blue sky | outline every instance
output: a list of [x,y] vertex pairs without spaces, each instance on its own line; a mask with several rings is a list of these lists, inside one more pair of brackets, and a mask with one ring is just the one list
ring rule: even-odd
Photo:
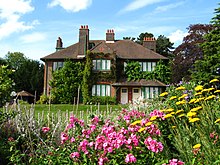
[[145,32],[153,33],[156,38],[159,35],[164,35],[167,37],[178,46],[181,42],[183,38],[187,33],[187,27],[192,24],[202,23],[206,24],[209,23],[214,14],[214,9],[219,7],[217,0],[0,0],[0,57],[4,57],[8,51],[13,52],[22,52],[27,57],[31,59],[40,60],[40,58],[54,52],[57,38],[62,37],[64,48],[78,41],[78,34],[80,25],[88,25],[90,30],[90,39],[105,39],[105,34],[108,29],[114,29],[116,39],[121,39],[124,37],[138,37],[140,33]]

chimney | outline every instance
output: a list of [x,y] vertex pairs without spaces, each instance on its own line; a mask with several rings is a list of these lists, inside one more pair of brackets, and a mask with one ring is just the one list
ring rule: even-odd
[[153,37],[145,37],[143,41],[143,46],[146,48],[156,52],[156,39]]
[[63,49],[63,43],[61,38],[59,37],[58,37],[56,45],[56,51],[58,51]]
[[79,30],[79,42],[78,53],[78,57],[81,58],[85,57],[86,53],[87,49],[88,51],[89,45],[89,32],[88,25],[81,25],[80,29]]
[[114,43],[115,39],[115,34],[113,29],[108,29],[106,33],[106,43]]

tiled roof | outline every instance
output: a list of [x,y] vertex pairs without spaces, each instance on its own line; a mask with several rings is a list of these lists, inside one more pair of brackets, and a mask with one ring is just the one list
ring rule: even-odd
[[[90,43],[94,43],[95,46],[91,49],[90,48],[91,52],[97,53],[101,52],[106,54],[107,53],[111,53],[109,54],[115,53],[119,58],[126,59],[167,59],[167,58],[153,51],[146,48],[141,45],[129,40],[117,40],[113,43],[108,43],[107,44],[105,40],[90,40]],[[65,59],[79,59],[77,58],[78,52],[78,43],[77,43],[59,51],[53,53],[42,58],[40,59],[44,61],[48,59],[58,59],[56,60]]]
[[160,87],[158,86],[163,87],[164,87],[167,85],[157,80],[148,80],[142,79],[138,81],[128,81],[125,79],[123,80],[122,80],[116,83],[112,84],[112,86],[151,86]]

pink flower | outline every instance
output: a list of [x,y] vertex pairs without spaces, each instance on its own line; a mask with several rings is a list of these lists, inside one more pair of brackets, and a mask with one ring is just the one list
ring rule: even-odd
[[67,141],[69,137],[68,136],[66,133],[62,132],[61,133],[61,144],[62,144],[66,141]]
[[125,159],[125,162],[128,163],[135,163],[136,161],[136,157],[135,159],[134,155],[130,154],[128,154]]
[[153,152],[158,153],[159,151],[162,152],[163,148],[163,146],[161,142],[156,142],[158,141],[154,140],[149,136],[149,137],[145,139],[144,143],[147,147],[147,148]]
[[49,127],[42,127],[42,129],[43,133],[47,133],[50,129]]
[[104,157],[102,157],[98,159],[99,161],[98,160],[98,165],[102,165],[109,160],[108,159],[107,157],[102,158]]
[[[166,165],[180,165],[186,164],[185,163],[177,159],[171,159],[170,161],[169,159],[169,164]],[[163,164],[165,165],[167,164]]]
[[75,138],[73,136],[70,140],[71,143],[75,142]]
[[92,119],[92,123],[96,125],[99,121],[100,121],[98,116],[96,116]]
[[79,152],[74,152],[70,154],[70,158],[79,158],[80,156]]

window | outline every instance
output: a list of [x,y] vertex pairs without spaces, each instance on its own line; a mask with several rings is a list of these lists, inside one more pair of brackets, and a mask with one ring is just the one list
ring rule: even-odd
[[139,93],[139,89],[133,89],[134,94],[135,93]]
[[154,70],[156,65],[156,62],[139,62],[141,67],[141,71],[149,71],[149,72]]
[[110,60],[98,59],[97,60],[93,60],[93,69],[96,70],[110,70],[110,66],[111,62]]
[[60,69],[64,66],[64,62],[53,62],[53,71]]
[[102,84],[103,85],[93,85],[92,90],[92,96],[110,96],[111,94],[110,85],[106,85]]
[[142,96],[143,94],[144,98],[149,98],[147,99],[152,98],[153,98],[157,97],[161,92],[162,94],[162,88],[160,87],[144,87],[142,91]]

